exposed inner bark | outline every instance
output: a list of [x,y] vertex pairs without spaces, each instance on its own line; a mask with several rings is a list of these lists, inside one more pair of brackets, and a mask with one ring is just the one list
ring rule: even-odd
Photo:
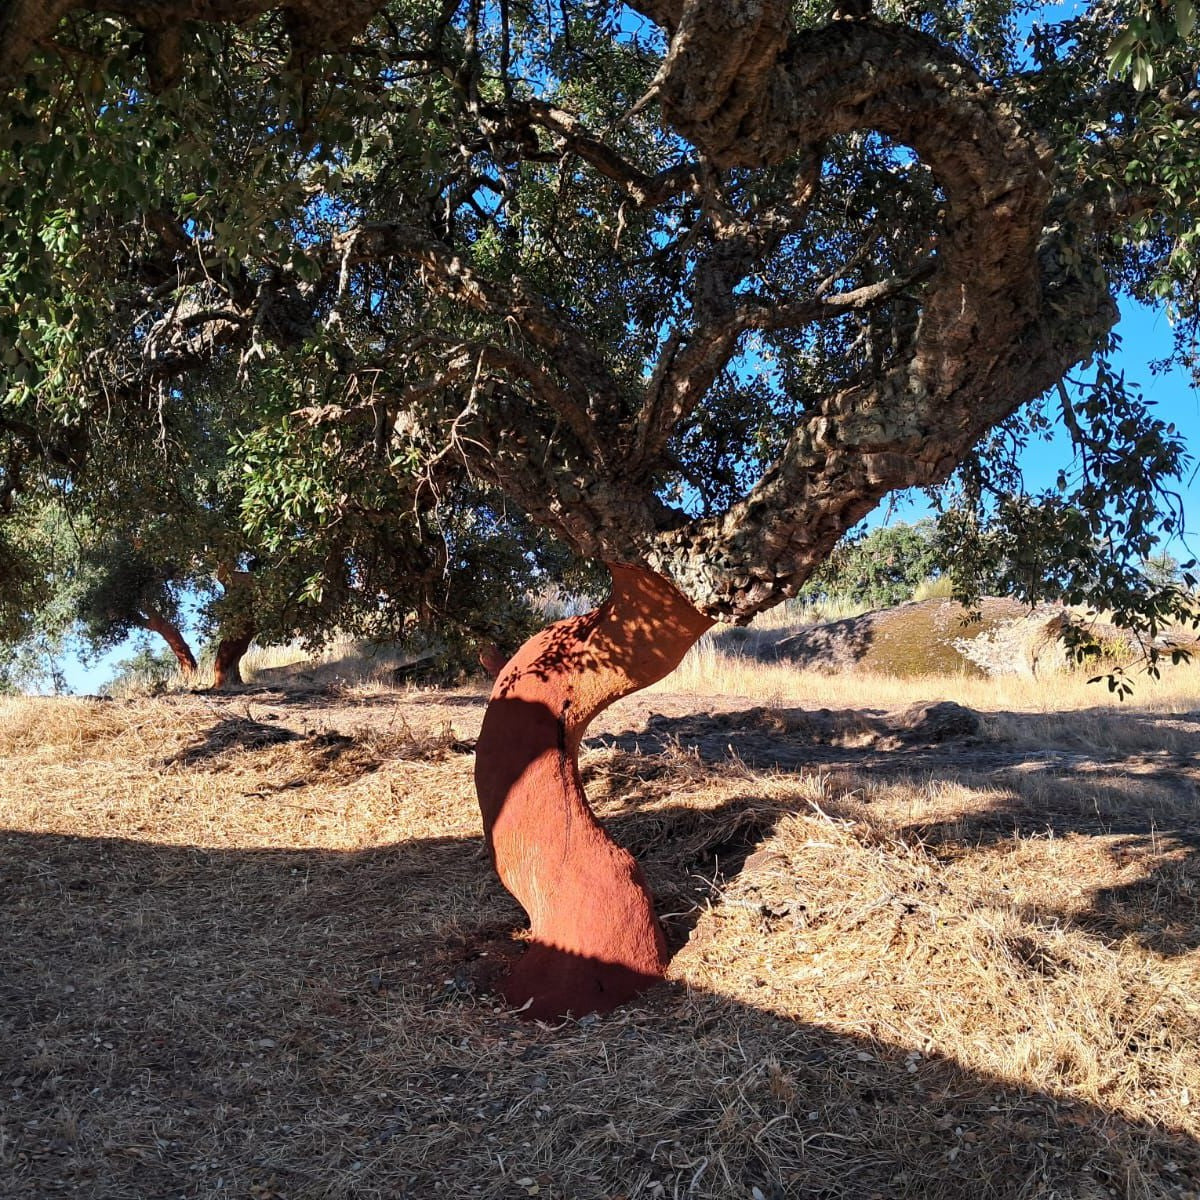
[[198,667],[193,653],[178,627],[172,622],[153,609],[148,609],[145,619],[145,628],[162,637],[176,658],[181,672],[185,678],[193,675]]
[[[494,278],[449,221],[397,220],[390,204],[304,251],[321,278],[302,284],[283,266],[229,275],[220,305],[211,306],[212,275],[177,219],[148,213],[145,226],[162,242],[151,261],[192,297],[164,296],[149,336],[138,335],[146,388],[241,346],[252,361],[261,337],[291,346],[332,325],[325,308],[372,292],[347,285],[355,268],[396,261],[415,271],[428,294],[480,316],[478,325],[430,329],[440,310],[420,309],[414,338],[405,327],[380,353],[399,365],[397,391],[382,404],[375,383],[361,389],[381,430],[397,415],[447,443],[432,463],[467,456],[469,467],[586,556],[645,564],[613,567],[613,595],[597,612],[552,626],[526,644],[500,671],[477,748],[477,789],[497,873],[530,914],[534,944],[503,987],[508,999],[537,1017],[609,1009],[661,977],[667,955],[645,883],[632,857],[609,840],[587,807],[576,759],[586,725],[603,707],[667,674],[713,618],[744,621],[797,591],[841,536],[892,490],[942,481],[985,431],[1051,386],[1103,339],[1116,314],[1098,258],[1092,217],[1065,207],[1069,190],[1029,115],[1002,99],[966,60],[918,30],[874,20],[836,21],[822,29],[795,29],[791,0],[631,0],[669,34],[669,49],[651,90],[666,124],[695,151],[653,173],[570,112],[536,98],[486,103],[468,86],[463,107],[492,153],[586,163],[638,210],[686,195],[697,214],[686,256],[695,264],[661,311],[666,334],[639,371],[620,364],[590,325],[514,271]],[[753,488],[725,511],[697,518],[664,499],[679,468],[670,441],[696,417],[748,334],[799,331],[853,312],[892,324],[892,348],[866,369],[807,399],[777,459]],[[925,246],[881,278],[855,275],[854,254],[826,280],[778,293],[760,273],[806,225],[830,140],[870,130],[914,151],[945,198]],[[179,56],[161,32],[175,18],[234,21],[282,8],[299,57],[363,28],[379,0],[347,0],[335,10],[311,0],[18,0],[0,15],[0,88],[67,10],[115,11],[145,31],[153,72],[168,80]],[[757,199],[726,182],[783,163],[795,165],[795,187]],[[221,642],[215,686],[238,681],[250,633]],[[481,183],[474,175],[446,183],[447,214]],[[254,623],[252,590],[228,616],[231,629]],[[303,411],[314,421],[340,420],[354,409],[328,405]],[[373,351],[360,366],[346,343],[345,369],[380,375]],[[252,587],[249,574],[222,567],[217,576],[226,587]],[[443,8],[434,49],[457,9]],[[483,65],[467,51],[463,79]]]
[[496,679],[500,674],[508,661],[508,656],[494,643],[488,643],[481,647],[478,653],[478,662],[491,678]]
[[668,675],[712,620],[695,609],[670,582],[647,569],[611,563],[612,592],[596,611],[552,625],[526,642],[504,669],[494,687],[476,749],[476,785],[489,847],[500,879],[529,913],[533,944],[501,987],[506,999],[532,1017],[546,1018],[608,1011],[660,980],[667,962],[666,947],[646,883],[633,857],[609,838],[588,806],[578,768],[578,749],[589,722],[608,705]]
[[242,685],[243,681],[240,670],[240,663],[257,631],[254,609],[254,577],[252,572],[224,562],[218,565],[216,575],[225,592],[225,598],[231,605],[222,615],[222,635],[215,655],[213,687],[218,690],[228,686]]
[[214,662],[214,671],[213,688],[220,689],[229,686],[240,685],[243,681],[240,670],[240,661],[247,651],[255,634],[252,628],[239,634],[221,639],[218,645]]

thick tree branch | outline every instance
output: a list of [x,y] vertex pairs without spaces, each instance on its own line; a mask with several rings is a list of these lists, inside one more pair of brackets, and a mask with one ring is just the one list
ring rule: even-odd
[[25,66],[39,44],[45,41],[63,16],[79,6],[79,0],[10,0],[0,8],[0,95],[6,95],[20,77]]
[[[733,70],[750,50],[768,41],[779,14],[755,4],[741,33],[730,39],[725,7],[689,0],[676,12],[652,6],[676,30],[661,85],[664,111],[673,125],[712,159],[724,165],[759,166],[787,160],[796,150],[854,130],[873,130],[914,149],[946,195],[945,215],[911,351],[873,379],[831,396],[796,429],[781,458],[746,499],[724,514],[659,536],[650,562],[671,575],[699,607],[713,615],[744,619],[800,585],[842,534],[891,490],[941,480],[984,430],[1048,387],[1102,335],[1115,316],[1105,286],[1058,251],[1058,230],[1047,231],[1051,164],[1047,149],[957,56],[909,29],[850,21],[792,36],[786,53],[750,72]],[[709,274],[713,297],[697,303],[716,311],[691,347],[670,346],[672,366],[652,379],[649,418],[660,439],[691,401],[687,374],[689,350],[696,358],[698,391],[708,388],[714,363],[743,327],[786,325],[814,316],[811,300],[783,306],[773,315],[759,303],[728,301],[733,272]],[[849,306],[879,298],[857,289],[842,301]],[[661,389],[668,383],[676,394],[664,405]],[[892,293],[897,281],[886,281],[879,294]]]
[[513,110],[506,119],[515,125],[524,123],[544,129],[552,135],[558,154],[573,154],[589,164],[602,176],[616,182],[638,208],[656,207],[674,196],[699,190],[704,170],[696,163],[680,163],[651,174],[639,168],[602,140],[589,134],[580,121],[570,113],[540,101],[528,101]]
[[[755,268],[761,267],[787,236],[801,227],[817,191],[821,167],[821,152],[816,148],[798,172],[789,194],[774,204],[757,206],[747,218],[733,211],[708,189],[704,192],[712,231],[710,247],[696,268],[694,315],[697,327],[690,336],[675,330],[665,345],[646,388],[634,435],[633,461],[646,466],[662,454],[673,430],[700,402],[736,348],[738,337],[751,327],[768,328],[747,323],[748,308],[736,291]],[[823,314],[821,307],[809,311],[795,306],[790,323],[786,319],[780,327],[803,325]]]
[[960,462],[984,431],[1057,382],[1063,370],[1089,352],[1117,319],[1115,304],[1092,277],[1087,263],[1059,253],[1054,238],[1046,238],[1041,249],[1043,314],[1020,336],[1001,342],[981,340],[969,370],[944,373],[953,386],[937,392],[914,386],[913,362],[907,358],[879,377],[831,395],[795,430],[779,459],[746,498],[724,513],[660,535],[649,561],[671,574],[698,606],[714,615],[743,620],[796,590],[825,558],[839,538],[892,490],[938,483]]

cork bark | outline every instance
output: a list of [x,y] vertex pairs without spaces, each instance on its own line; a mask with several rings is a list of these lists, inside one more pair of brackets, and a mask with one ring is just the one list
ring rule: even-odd
[[640,567],[611,564],[612,590],[607,600],[593,612],[553,624],[525,643],[497,678],[476,747],[476,785],[487,840],[499,878],[529,914],[532,944],[500,989],[507,1000],[531,1017],[548,1018],[608,1011],[659,981],[669,956],[644,877],[632,856],[610,839],[588,805],[578,767],[579,747],[589,722],[605,707],[669,674],[711,622],[665,579]]

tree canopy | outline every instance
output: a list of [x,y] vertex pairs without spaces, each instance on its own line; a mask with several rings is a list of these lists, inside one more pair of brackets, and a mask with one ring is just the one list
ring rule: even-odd
[[312,648],[332,635],[435,645],[447,666],[461,665],[464,653],[496,642],[512,650],[535,626],[526,593],[535,581],[560,577],[568,564],[565,551],[483,490],[457,484],[450,494],[421,499],[378,463],[370,438],[364,451],[360,426],[316,428],[281,417],[275,424],[260,420],[250,436],[238,431],[249,422],[239,396],[191,402],[191,394],[176,391],[161,398],[154,437],[139,437],[105,422],[90,432],[86,469],[7,523],[25,549],[26,561],[15,560],[8,604],[11,640],[79,645],[89,656],[109,651],[137,630],[162,636],[186,677],[198,667],[189,625],[214,648],[217,685],[241,680],[236,664],[253,637],[274,643],[299,637]]
[[1098,3],[1061,22],[1037,23],[1035,6],[879,6],[872,17],[829,21],[826,9],[780,2],[502,5],[361,1],[335,7],[228,0],[93,3],[11,4],[0,24],[0,70],[10,116],[0,135],[0,331],[5,462],[0,499],[80,470],[94,444],[113,435],[148,441],[178,403],[237,405],[246,489],[240,517],[278,540],[298,506],[338,507],[348,475],[322,473],[312,447],[355,428],[374,458],[351,475],[393,478],[432,506],[465,479],[499,492],[586,557],[650,564],[711,616],[742,621],[798,590],[843,534],[892,489],[940,484],[959,469],[960,498],[982,510],[1019,490],[1006,473],[1006,450],[1050,421],[1065,420],[1085,466],[1055,503],[1109,526],[1110,582],[1130,584],[1160,527],[1162,492],[1185,454],[1180,434],[1103,367],[1080,391],[1055,387],[1112,348],[1115,292],[1166,302],[1176,320],[1177,356],[1193,363],[1197,312],[1197,80],[1189,14]]

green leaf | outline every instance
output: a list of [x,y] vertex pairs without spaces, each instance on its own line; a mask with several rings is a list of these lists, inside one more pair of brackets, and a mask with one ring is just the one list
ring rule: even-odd
[[1108,77],[1114,79],[1124,74],[1128,68],[1133,54],[1137,46],[1137,41],[1132,31],[1126,28],[1111,44],[1108,51],[1109,60]]
[[1190,37],[1195,27],[1196,15],[1193,0],[1176,0],[1176,27],[1179,37],[1186,40]]

